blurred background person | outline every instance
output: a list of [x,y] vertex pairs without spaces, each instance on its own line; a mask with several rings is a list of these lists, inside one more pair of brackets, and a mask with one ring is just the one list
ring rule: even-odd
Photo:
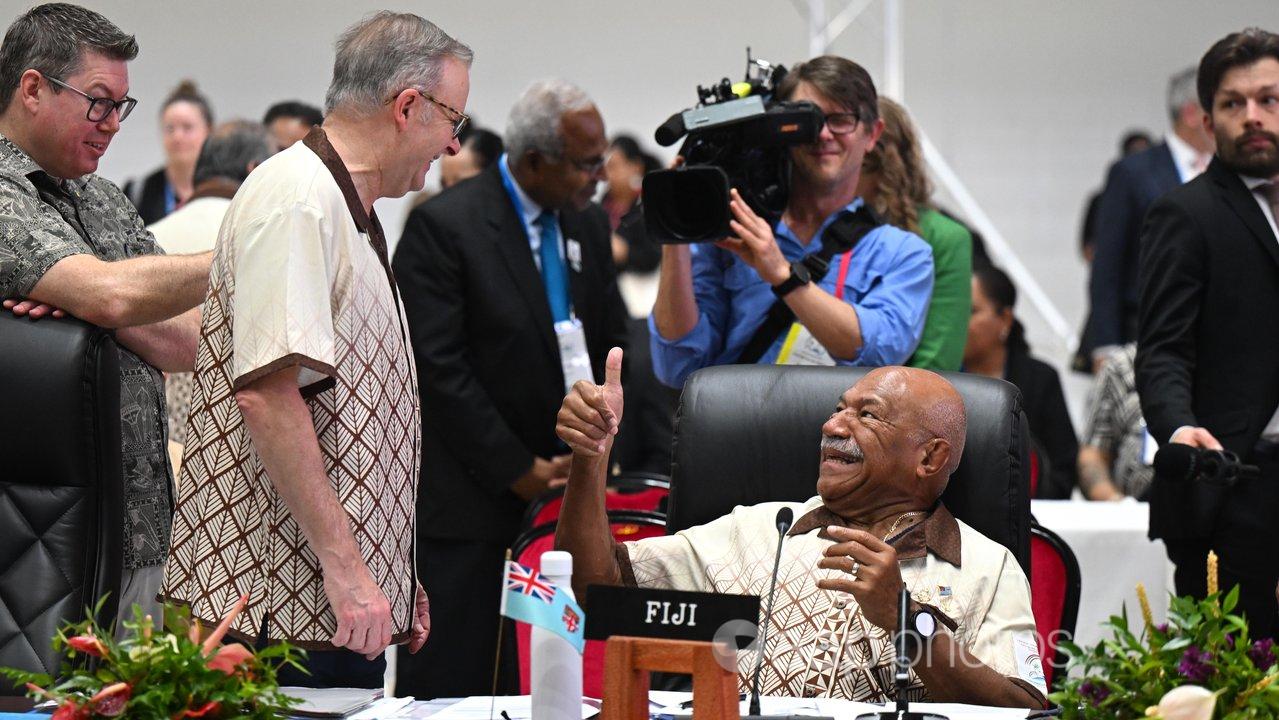
[[957,371],[962,363],[970,312],[973,238],[963,226],[939,212],[931,203],[932,187],[927,176],[915,130],[906,109],[891,99],[880,97],[877,105],[885,127],[878,143],[865,157],[858,188],[859,195],[887,222],[922,237],[932,249],[934,265],[933,293],[920,343],[906,365],[935,370]]
[[[206,253],[214,248],[222,221],[233,196],[251,171],[273,154],[275,145],[264,126],[256,122],[236,120],[223,123],[214,129],[202,147],[193,173],[193,192],[189,201],[180,208],[148,228],[167,255]],[[170,443],[183,445],[192,388],[192,374],[184,372],[166,373],[165,383]],[[180,451],[174,457],[180,459]]]
[[312,128],[323,123],[323,113],[319,108],[299,101],[285,101],[272,105],[267,111],[262,122],[271,136],[277,151],[285,149],[304,138]]
[[198,91],[194,81],[184,80],[169,95],[162,106],[160,115],[163,149],[165,157],[165,165],[140,181],[130,181],[124,188],[124,192],[134,204],[144,222],[149,225],[169,214],[193,195],[193,172],[200,150],[213,125],[213,114],[209,100]]
[[1144,499],[1153,475],[1152,461],[1156,447],[1146,428],[1135,383],[1135,369],[1136,343],[1129,343],[1108,357],[1097,376],[1093,402],[1081,441],[1077,464],[1080,487],[1084,495],[1090,500],[1119,500],[1127,496]]
[[[1081,228],[1080,241],[1080,252],[1086,264],[1091,267],[1095,253],[1095,238],[1097,231],[1097,218],[1102,190],[1098,189],[1091,194],[1085,204],[1085,212]],[[1080,339],[1071,362],[1071,370],[1092,375],[1094,368],[1091,355],[1095,345],[1091,335],[1091,308],[1085,315],[1084,324],[1080,334]],[[1153,139],[1143,130],[1130,130],[1121,137],[1119,160],[1148,149],[1153,145]]]
[[[1095,236],[1097,228],[1097,212],[1101,195],[1101,188],[1091,193],[1085,203],[1085,211],[1080,234],[1080,249],[1081,255],[1087,264],[1091,265],[1094,256],[1095,246]],[[1124,133],[1120,140],[1119,147],[1120,153],[1115,162],[1137,153],[1142,152],[1153,146],[1153,139],[1145,130],[1133,129]]]
[[500,135],[491,131],[477,127],[473,128],[468,125],[459,136],[461,151],[455,155],[442,157],[440,161],[440,184],[442,191],[466,179],[476,176],[499,159],[504,151],[504,144]]
[[972,309],[963,361],[964,371],[1009,381],[1020,388],[1031,435],[1032,449],[1039,462],[1037,473],[1032,473],[1032,497],[1044,499],[1068,499],[1076,483],[1077,438],[1069,416],[1058,374],[1050,365],[1031,356],[1022,324],[1015,318],[1016,288],[1006,273],[993,265],[975,269],[972,280]]
[[1167,103],[1171,126],[1162,143],[1117,162],[1110,170],[1098,207],[1094,238],[1095,252],[1089,281],[1090,321],[1086,337],[1094,372],[1106,356],[1123,344],[1137,340],[1138,292],[1138,252],[1143,222],[1147,210],[1154,201],[1172,189],[1196,177],[1205,170],[1214,152],[1215,142],[1204,124],[1204,114],[1196,90],[1196,68],[1191,67],[1173,76],[1169,81]]

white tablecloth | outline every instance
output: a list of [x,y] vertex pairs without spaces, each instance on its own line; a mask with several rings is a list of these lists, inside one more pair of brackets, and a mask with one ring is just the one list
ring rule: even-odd
[[1173,590],[1173,569],[1162,542],[1147,539],[1149,505],[1129,499],[1118,503],[1102,502],[1034,500],[1030,510],[1040,524],[1060,535],[1075,553],[1081,572],[1081,598],[1076,630],[1076,642],[1082,646],[1091,646],[1110,634],[1101,627],[1111,615],[1118,615],[1126,603],[1131,628],[1138,630],[1142,622],[1135,589],[1137,582],[1143,583],[1149,596],[1156,622],[1166,619],[1168,599]]

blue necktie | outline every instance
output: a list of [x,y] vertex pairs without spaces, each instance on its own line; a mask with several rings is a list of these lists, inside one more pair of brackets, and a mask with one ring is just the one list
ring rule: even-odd
[[560,254],[555,214],[546,210],[536,219],[540,232],[540,250],[541,270],[554,323],[569,319],[569,294],[565,264]]

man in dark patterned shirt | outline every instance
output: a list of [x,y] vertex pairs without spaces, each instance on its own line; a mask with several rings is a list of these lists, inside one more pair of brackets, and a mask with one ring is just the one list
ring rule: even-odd
[[130,203],[114,185],[92,173],[136,101],[130,98],[127,64],[139,51],[135,40],[98,13],[69,4],[47,4],[33,8],[13,21],[0,45],[0,296],[6,309],[31,318],[73,316],[113,330],[120,346],[122,442],[125,491],[124,584],[119,594],[121,615],[129,618],[135,601],[152,613],[169,542],[172,508],[172,470],[168,461],[162,371],[192,370],[198,333],[200,304],[206,291],[211,254],[165,257]]

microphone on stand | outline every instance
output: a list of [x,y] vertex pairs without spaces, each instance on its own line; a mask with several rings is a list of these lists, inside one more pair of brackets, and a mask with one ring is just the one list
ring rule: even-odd
[[784,539],[793,522],[793,510],[789,507],[783,507],[778,511],[775,522],[779,534],[768,598],[767,606],[758,640],[758,653],[752,681],[752,688],[748,713],[742,720],[766,720],[766,717],[761,715],[760,704],[760,679],[767,640],[767,633],[773,611],[774,599],[780,564],[780,557]]
[[896,689],[896,709],[858,715],[855,720],[949,720],[944,716],[931,713],[911,712],[906,697],[906,689],[909,683],[911,660],[907,638],[910,595],[904,582],[899,592],[897,629],[895,639],[895,663],[894,682]]

